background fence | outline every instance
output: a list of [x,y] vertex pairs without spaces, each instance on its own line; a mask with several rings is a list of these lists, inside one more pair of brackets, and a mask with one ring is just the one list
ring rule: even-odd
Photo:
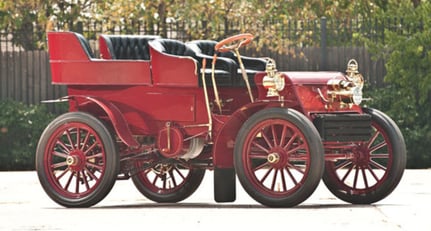
[[[271,57],[275,59],[279,70],[288,71],[345,71],[348,60],[353,58],[358,61],[360,71],[371,86],[379,87],[383,86],[383,79],[385,75],[384,60],[372,60],[370,54],[360,41],[355,39],[355,35],[360,34],[376,40],[384,39],[383,29],[390,27],[392,23],[386,25],[379,22],[361,20],[351,21],[328,21],[324,18],[314,21],[296,21],[285,24],[274,22],[268,22],[279,26],[275,28],[276,32],[283,32],[284,37],[291,51],[287,54],[279,54],[268,47],[264,47],[258,51],[249,49],[243,53],[250,56]],[[54,99],[66,95],[66,87],[51,85],[51,79],[48,53],[45,49],[37,50],[25,50],[14,41],[10,32],[0,31],[0,100],[11,99],[30,104],[38,104],[41,100]],[[97,36],[102,33],[117,34],[160,34],[168,38],[185,41],[197,39],[185,31],[193,27],[178,22],[170,24],[163,31],[141,25],[134,25],[132,30],[125,26],[119,26],[114,24],[109,28],[104,27],[102,22],[95,22],[86,26],[79,23],[69,29],[81,33],[88,38],[92,47],[96,54],[98,53]],[[220,39],[239,32],[239,26],[233,23],[227,31],[225,27],[220,30]],[[299,36],[303,36],[301,42],[295,42]],[[54,106],[50,106],[50,110],[57,110]],[[303,40],[304,35],[310,37]],[[40,43],[45,43],[45,41],[36,41]]]

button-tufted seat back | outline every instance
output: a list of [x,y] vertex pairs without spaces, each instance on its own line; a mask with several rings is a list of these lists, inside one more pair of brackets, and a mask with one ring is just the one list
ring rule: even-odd
[[[266,60],[262,58],[249,57],[245,56],[241,56],[242,61],[243,63],[250,82],[253,86],[254,82],[254,75],[258,72],[265,71],[266,67]],[[194,50],[197,56],[203,55],[212,56],[214,55],[215,51],[214,49],[217,42],[212,40],[195,40],[187,43],[187,46]],[[238,60],[234,52],[228,51],[230,52],[217,53],[219,59],[228,59],[236,64],[236,70],[232,72],[234,72],[237,77],[235,79],[233,84],[237,85],[241,85],[245,84],[242,79],[241,69],[239,69],[239,65]]]
[[124,59],[145,60],[150,60],[149,47],[148,42],[161,37],[160,36],[152,35],[100,35],[100,38],[105,40],[106,45],[108,49],[112,59]]
[[207,55],[212,56],[216,53],[215,52],[214,48],[217,43],[216,41],[210,40],[193,40],[195,41],[187,42],[187,45],[191,48],[197,53],[201,53]]
[[177,40],[169,39],[158,39],[151,42],[151,43],[154,49],[158,50],[160,52],[172,55],[181,56],[189,56],[195,58],[196,58],[195,52],[183,43]]

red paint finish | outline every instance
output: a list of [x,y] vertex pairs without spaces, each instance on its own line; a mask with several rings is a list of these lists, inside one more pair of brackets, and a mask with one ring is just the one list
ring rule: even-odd
[[[113,60],[104,38],[99,40],[101,56],[95,58],[85,38],[73,32],[48,32],[52,84],[66,85],[68,90],[69,112],[58,117],[47,127],[40,140],[36,154],[38,175],[45,190],[54,201],[67,207],[87,207],[95,204],[105,197],[116,180],[132,178],[139,191],[149,199],[158,202],[178,202],[190,196],[200,184],[207,169],[216,169],[214,189],[216,201],[234,201],[236,176],[250,196],[264,205],[276,207],[290,207],[299,204],[312,194],[320,181],[325,168],[323,179],[332,193],[342,199],[354,203],[372,203],[388,195],[399,182],[405,162],[405,145],[396,142],[404,140],[394,123],[382,113],[352,104],[361,100],[362,81],[355,85],[355,80],[363,80],[356,74],[357,66],[352,64],[347,76],[339,72],[275,72],[271,62],[267,63],[266,71],[258,72],[251,81],[251,92],[237,80],[238,76],[225,76],[233,85],[203,88],[199,83],[205,83],[198,71],[199,63],[193,57],[172,55],[161,52],[149,43],[150,60]],[[337,125],[347,117],[355,119],[361,122],[360,126]],[[330,118],[332,122],[319,125],[320,119],[313,124],[315,118]],[[354,114],[372,113],[374,121]],[[247,35],[240,45],[251,42],[251,35]],[[242,36],[234,36],[223,41],[235,41]],[[374,132],[368,140],[367,128]]]
[[71,32],[50,32],[48,35],[48,40],[50,56],[50,61],[52,76],[52,84],[71,85],[71,84],[88,85],[147,85],[151,84],[150,62],[139,60],[109,60],[97,59],[93,57],[89,57],[84,50],[84,46],[80,42],[77,36]]
[[[170,122],[173,126],[180,127],[185,139],[197,136],[205,138],[212,147],[212,159],[214,167],[229,168],[233,167],[233,149],[238,131],[246,120],[254,113],[264,108],[271,107],[283,107],[295,109],[303,113],[312,121],[314,114],[323,113],[343,113],[347,112],[362,113],[361,109],[357,106],[341,110],[328,109],[319,94],[319,90],[325,94],[327,80],[335,78],[340,79],[345,78],[343,74],[338,72],[283,72],[285,87],[280,93],[280,97],[267,97],[267,91],[262,85],[262,79],[267,73],[263,72],[256,74],[254,81],[253,94],[257,99],[254,104],[250,102],[246,88],[241,86],[233,87],[219,87],[219,95],[223,105],[221,115],[215,106],[212,110],[212,126],[210,135],[208,126],[209,120],[205,102],[204,90],[198,85],[199,79],[197,61],[190,57],[181,57],[162,53],[150,46],[151,61],[133,60],[110,60],[109,51],[103,40],[99,41],[102,59],[91,57],[84,51],[85,47],[74,32],[50,32],[48,34],[53,84],[62,84],[68,86],[68,94],[72,96],[78,96],[76,102],[71,104],[70,110],[86,111],[112,124],[117,134],[123,143],[130,147],[136,147],[138,143],[133,136],[151,136],[156,137],[162,130],[166,132],[166,123]],[[208,90],[210,104],[214,106],[214,92],[211,86]],[[167,140],[159,142],[167,145]]]

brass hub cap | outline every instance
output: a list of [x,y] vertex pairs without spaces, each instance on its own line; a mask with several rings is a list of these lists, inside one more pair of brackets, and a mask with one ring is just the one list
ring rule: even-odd
[[270,153],[267,158],[267,161],[272,164],[275,164],[279,162],[280,158],[279,154],[277,153]]
[[76,157],[78,156],[69,156],[66,158],[66,162],[68,166],[77,166],[79,162],[79,158]]

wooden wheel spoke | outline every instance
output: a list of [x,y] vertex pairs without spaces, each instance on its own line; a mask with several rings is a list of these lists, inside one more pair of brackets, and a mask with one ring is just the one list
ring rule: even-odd
[[81,173],[84,185],[85,185],[86,190],[89,190],[90,188],[88,180],[86,175],[85,174],[85,170],[82,170]]
[[268,162],[265,162],[253,168],[252,170],[255,172],[268,166],[270,166]]
[[76,136],[76,149],[80,149],[80,141],[81,143],[80,132],[81,132],[79,127],[77,127]]
[[271,142],[271,141],[267,136],[267,135],[263,130],[263,128],[261,132],[260,132],[266,143],[270,149],[273,148],[274,144],[273,146],[273,142]]
[[335,166],[336,171],[337,170],[342,169],[352,164],[353,163],[352,160],[347,160]]
[[269,150],[264,147],[255,141],[254,142],[253,140],[252,145],[258,148],[266,153],[269,153]]
[[187,179],[186,178],[180,170],[176,167],[174,169],[178,174],[181,178],[183,180]]
[[173,183],[173,187],[177,187],[177,183],[174,175],[173,169],[169,171],[170,178],[172,183]]
[[368,148],[372,147],[371,146],[375,141],[380,134],[380,132],[376,130],[375,132],[368,142]]
[[86,171],[89,176],[91,180],[96,180],[97,182],[98,178],[92,171],[91,171],[86,167],[85,166],[84,171]]
[[347,177],[348,177],[355,166],[355,165],[352,164],[348,170],[342,178],[341,181],[344,182],[346,181]]
[[76,177],[74,178],[76,178],[75,187],[75,193],[79,194],[77,193],[79,193],[80,183],[80,176],[81,178],[80,173],[78,170],[77,172],[74,173],[76,173]]
[[101,165],[95,164],[90,162],[86,162],[86,166],[96,169],[100,171],[104,170],[103,169],[103,166]]
[[70,171],[71,173],[64,187],[65,190],[69,190],[68,189],[74,176],[74,172]]
[[387,167],[384,166],[380,164],[373,160],[371,160],[369,164],[374,167],[378,169],[385,170],[386,172]]
[[354,175],[355,173],[354,177],[353,188],[356,189],[357,189],[357,185],[359,176],[359,166],[355,166],[357,167],[354,169],[355,172]]
[[61,162],[53,164],[50,166],[52,169],[57,169],[63,167],[68,166],[66,162],[66,161],[62,162]]
[[384,141],[376,145],[369,149],[370,150],[370,154],[371,153],[384,147],[387,146],[387,143]]
[[391,156],[387,153],[381,153],[377,154],[373,154],[369,157],[372,159],[389,159],[390,157]]
[[299,150],[307,148],[305,146],[305,144],[300,144],[302,145],[298,145],[298,146],[294,148],[289,150],[289,151],[286,153],[291,154],[298,151]]
[[68,168],[63,171],[62,172],[59,176],[56,176],[57,183],[66,173],[68,173],[70,170],[69,166]]
[[89,143],[90,132],[87,132],[87,133],[82,143],[82,145],[80,149],[81,149],[82,152],[84,149],[85,146],[86,148],[88,141]]
[[104,155],[104,153],[95,153],[97,154],[90,155],[85,157],[86,159],[87,160],[97,158],[102,158]]
[[73,146],[74,143],[73,143],[70,132],[69,130],[64,131],[66,132],[66,136],[70,145],[71,145],[70,150],[74,150],[75,148]]
[[286,138],[287,128],[288,130],[287,126],[283,126],[282,132],[281,134],[279,146],[282,147],[283,147],[284,143],[284,142]]
[[363,180],[366,188],[370,188],[369,187],[367,176],[364,168],[360,168],[362,173]]
[[260,183],[263,183],[272,171],[273,169],[274,168],[269,168],[263,177],[261,178]]
[[[283,169],[281,169],[280,172],[281,177],[282,181],[283,191],[287,191],[287,188],[285,176]],[[289,171],[288,174],[290,174]]]
[[90,147],[86,148],[88,149],[84,151],[84,154],[87,155],[88,153],[89,152],[95,148],[98,144],[96,141],[95,143],[93,143]]
[[370,173],[374,178],[376,181],[377,183],[379,180],[379,179],[374,170],[375,169],[370,168],[370,166],[367,166],[367,168]]
[[271,185],[271,190],[273,191],[275,190],[275,186],[277,181],[278,171],[278,169],[275,169],[273,176],[272,182]]
[[296,139],[298,135],[296,133],[291,137],[290,137],[289,141],[287,143],[283,148],[283,149],[288,150],[293,143]]
[[60,146],[67,154],[70,153],[71,149],[67,147],[67,146],[62,140],[61,141],[59,137],[56,141],[56,144],[59,144]]
[[55,156],[60,157],[66,159],[68,156],[69,155],[61,152],[54,151],[52,152],[53,156]]
[[[298,183],[291,171],[288,167],[285,167],[285,169],[293,183],[296,185],[298,184]],[[300,172],[304,174],[304,173],[303,171],[299,171]],[[295,165],[294,167],[296,167]],[[297,169],[294,170],[297,170],[298,171]]]
[[253,151],[255,152],[251,152],[249,156],[250,159],[267,159],[268,155],[268,153],[266,152],[261,152]]
[[277,141],[278,137],[277,139],[277,134],[276,129],[274,124],[271,125],[271,126],[273,141],[273,145],[274,147],[278,146]]

